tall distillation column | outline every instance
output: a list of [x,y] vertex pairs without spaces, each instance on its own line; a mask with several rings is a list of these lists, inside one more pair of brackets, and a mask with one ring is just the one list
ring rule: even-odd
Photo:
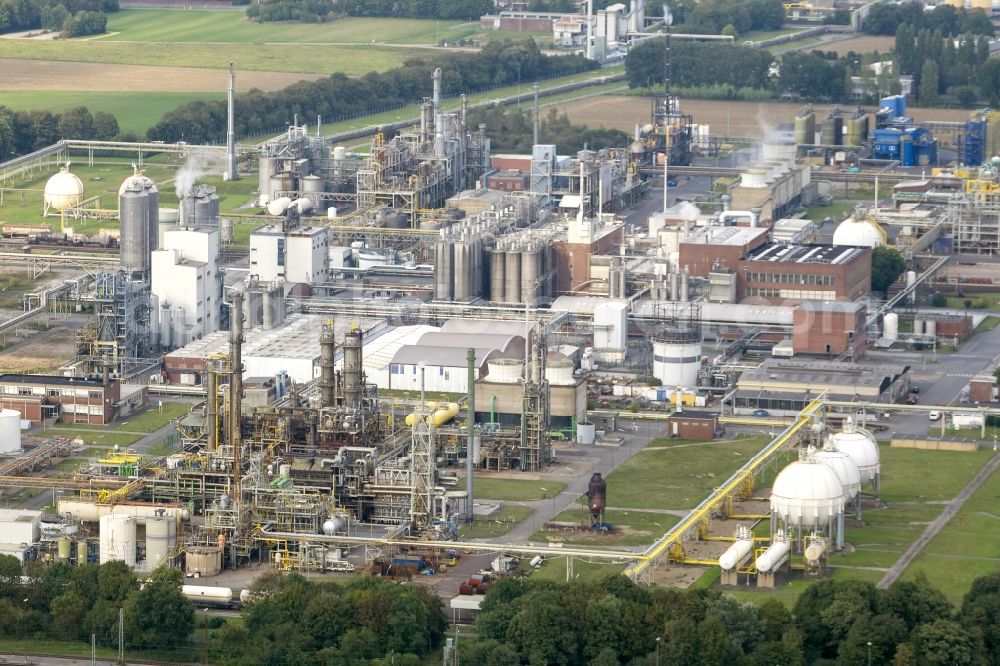
[[[233,289],[230,298],[230,341],[231,369],[229,410],[227,434],[228,444],[232,447],[233,457],[233,475],[231,489],[232,497],[238,516],[242,507],[241,479],[242,475],[241,445],[241,404],[243,395],[242,376],[243,371],[242,356],[243,328],[243,292]],[[237,525],[237,532],[241,529]]]
[[362,355],[363,335],[357,324],[352,324],[351,330],[345,336],[343,347],[344,397],[346,406],[352,408],[358,407],[361,401],[363,386]]
[[335,380],[334,376],[335,354],[335,340],[332,322],[328,322],[324,326],[320,338],[320,357],[321,375],[319,384],[320,390],[321,407],[330,407],[334,405],[335,395]]

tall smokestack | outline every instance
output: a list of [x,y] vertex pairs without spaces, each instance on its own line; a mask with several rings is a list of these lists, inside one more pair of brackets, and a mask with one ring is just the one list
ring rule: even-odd
[[229,82],[227,100],[227,145],[226,168],[226,178],[229,180],[235,180],[239,179],[235,137],[234,121],[235,111],[235,75],[233,63],[230,63],[229,76]]
[[476,353],[474,348],[469,348],[467,353],[468,391],[467,428],[466,475],[466,513],[465,522],[471,525],[474,521],[473,477],[474,471],[474,462],[473,457],[474,451],[475,429],[475,369]]
[[539,124],[540,120],[539,115],[539,86],[536,82],[533,86],[534,100],[533,123],[533,146],[539,144]]
[[231,367],[229,412],[228,417],[227,440],[233,451],[233,476],[231,484],[232,499],[238,511],[242,503],[241,484],[242,469],[241,452],[241,406],[243,390],[242,383],[243,301],[243,292],[233,289],[230,301],[230,355]]
[[441,93],[442,71],[440,68],[436,68],[433,73],[433,95],[432,99],[433,103],[433,107],[434,119],[433,119],[435,131],[438,131],[440,123],[439,116],[441,112]]
[[588,59],[593,59],[592,42],[593,3],[593,0],[588,0],[587,5],[586,41],[585,56]]

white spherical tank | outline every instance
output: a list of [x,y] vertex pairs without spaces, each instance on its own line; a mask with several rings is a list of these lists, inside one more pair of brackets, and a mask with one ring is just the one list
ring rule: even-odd
[[329,517],[323,524],[322,528],[324,535],[332,535],[344,530],[347,524],[346,519],[342,516],[337,515]]
[[136,520],[133,516],[115,514],[104,516],[100,519],[100,565],[112,561],[123,561],[130,567],[134,567],[136,563]]
[[571,385],[575,383],[575,379],[573,375],[574,366],[572,362],[568,360],[559,360],[548,363],[545,369],[545,376],[549,383],[555,385]]
[[0,412],[0,455],[18,452],[22,451],[20,424],[21,416],[18,411],[9,409],[2,409]]
[[832,469],[814,460],[800,460],[790,464],[781,471],[773,484],[771,496],[771,511],[787,526],[802,529],[817,529],[825,527],[842,511],[844,503],[844,494],[840,480]]
[[515,359],[496,359],[488,362],[487,381],[495,383],[513,384],[519,382],[521,378],[524,366],[523,360]]
[[880,471],[880,456],[878,447],[873,438],[866,432],[855,429],[852,421],[848,420],[844,425],[844,429],[840,432],[832,434],[830,438],[833,447],[849,456],[858,468],[859,472],[861,485],[865,485],[875,480]]
[[899,318],[897,313],[889,313],[885,315],[884,320],[883,337],[890,341],[894,341],[898,339],[898,334]]
[[701,365],[701,354],[702,350],[700,332],[695,329],[684,329],[653,336],[653,374],[665,387],[693,387],[697,385],[698,372]]
[[816,452],[815,457],[816,461],[830,468],[837,476],[841,484],[845,499],[848,501],[852,499],[858,494],[861,484],[860,472],[855,462],[847,453],[831,448],[826,448]]
[[869,247],[881,246],[883,242],[882,234],[873,222],[866,219],[858,220],[852,217],[840,223],[834,231],[832,242],[834,246]]
[[60,172],[49,178],[44,188],[44,201],[48,206],[57,211],[61,211],[80,204],[84,198],[84,187],[82,181],[74,174],[70,172],[67,166],[61,168]]
[[176,520],[172,517],[164,517],[148,518],[146,522],[146,560],[148,568],[152,569],[165,562],[176,546]]

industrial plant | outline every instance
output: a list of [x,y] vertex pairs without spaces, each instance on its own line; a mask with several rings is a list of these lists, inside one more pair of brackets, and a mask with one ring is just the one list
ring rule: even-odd
[[[951,126],[914,123],[901,96],[884,98],[877,110],[799,111],[779,133],[721,167],[712,152],[728,141],[695,120],[667,88],[624,146],[566,154],[537,140],[526,154],[493,154],[485,125],[472,125],[467,97],[446,112],[438,68],[417,120],[399,131],[379,127],[355,147],[295,119],[285,132],[256,144],[238,143],[230,127],[227,146],[64,141],[0,167],[0,185],[12,189],[40,169],[46,174],[44,201],[31,228],[4,226],[3,264],[38,273],[58,270],[59,282],[24,298],[24,310],[0,326],[11,331],[53,311],[84,320],[74,334],[76,353],[53,373],[0,373],[0,482],[8,508],[0,511],[0,550],[23,561],[122,562],[144,574],[164,565],[209,582],[184,588],[196,603],[238,607],[241,587],[212,578],[251,567],[322,574],[361,570],[394,577],[416,556],[419,570],[447,571],[461,557],[498,559],[491,576],[512,574],[511,557],[540,564],[552,557],[614,565],[638,581],[656,583],[670,567],[717,570],[721,586],[779,587],[792,579],[824,577],[868,512],[881,509],[884,438],[930,448],[928,413],[985,437],[987,418],[1000,414],[989,357],[962,381],[966,402],[926,390],[926,354],[959,348],[982,321],[966,308],[928,309],[927,298],[948,285],[969,295],[1000,282],[986,260],[1000,251],[1000,127],[992,111]],[[616,543],[622,514],[615,494],[628,489],[616,470],[655,439],[709,442],[722,437],[737,443],[759,436],[763,444],[720,478],[705,482],[676,523],[642,532],[646,546]],[[498,504],[473,492],[478,479],[559,481],[568,491],[543,489],[536,529],[508,526],[509,537],[465,537],[462,530],[495,514]],[[82,178],[89,152],[135,156],[112,205]],[[147,434],[119,446],[113,434],[165,405],[183,403],[183,413],[149,430],[168,428],[172,444],[157,452]],[[875,193],[841,219],[808,219],[806,208],[832,202],[837,189],[872,185]],[[896,250],[904,267],[885,287],[872,288],[881,249]],[[28,488],[53,489],[52,509],[13,507]],[[458,609],[478,605],[468,578]],[[618,18],[603,18],[599,35],[612,39]],[[93,426],[108,434],[101,446],[85,444]],[[72,470],[53,462],[80,458]]]

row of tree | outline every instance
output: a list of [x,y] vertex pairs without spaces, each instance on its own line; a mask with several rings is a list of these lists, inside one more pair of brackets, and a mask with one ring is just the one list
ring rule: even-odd
[[[897,29],[893,55],[898,73],[914,76],[915,83],[922,102],[933,104],[940,94],[944,94],[950,89],[964,89],[973,90],[978,84],[982,66],[986,63],[990,56],[989,38],[983,35],[965,34],[955,37],[939,29],[932,30],[925,28],[915,32],[911,24],[903,24]],[[925,78],[925,72],[932,76]]]
[[0,106],[0,161],[32,152],[52,144],[62,138],[68,138],[86,140],[109,140],[121,138],[118,123],[114,115],[106,112],[91,113],[87,107],[74,107],[58,114],[45,111],[14,111],[4,106]]
[[782,0],[706,0],[696,3],[676,3],[671,9],[676,32],[703,34],[727,34],[740,35],[752,31],[771,31],[781,29],[785,19],[785,12]]
[[[769,71],[774,58],[767,50],[745,46],[711,42],[673,41],[671,45],[671,62],[670,73],[672,85],[683,87],[718,84],[740,87],[763,88],[769,85]],[[664,63],[665,39],[645,40],[631,49],[625,60],[625,68],[630,87],[649,87],[662,84],[666,68]]]
[[[507,40],[493,41],[477,53],[454,53],[447,56],[406,60],[403,66],[381,73],[373,72],[357,79],[339,73],[318,81],[300,82],[274,93],[266,93],[255,89],[238,96],[236,102],[236,130],[240,136],[282,127],[296,114],[305,118],[321,117],[329,121],[409,104],[431,94],[433,69],[442,68],[442,88],[445,96],[558,76],[593,68],[595,64],[579,56],[544,56],[533,39],[519,41]],[[221,142],[225,138],[226,110],[225,101],[196,101],[182,106],[166,114],[148,133],[149,139],[173,142],[181,139],[197,143]]]
[[[584,149],[599,150],[605,148],[623,149],[629,142],[629,135],[619,130],[572,125],[566,113],[558,114],[553,107],[539,122],[539,141],[543,144],[555,144],[561,152],[574,153]],[[530,113],[522,109],[497,107],[492,109],[476,111],[470,114],[470,125],[486,124],[492,150],[517,153],[530,153],[533,140],[533,120]]]
[[916,0],[904,3],[876,2],[871,4],[867,15],[864,20],[862,29],[865,33],[877,35],[895,35],[901,25],[909,25],[912,31],[917,32],[924,30],[939,31],[946,36],[963,34],[986,35],[993,36],[994,27],[989,17],[983,9],[964,10],[948,4],[940,4],[931,11],[925,12],[923,3]]
[[246,11],[247,18],[261,22],[294,21],[305,23],[320,23],[333,20],[343,14],[337,13],[334,0],[272,0],[269,2],[250,5]]
[[[106,25],[106,13],[118,11],[118,0],[0,0],[0,33],[23,31],[41,28],[63,31],[67,37],[104,32]],[[98,13],[102,18],[91,16]],[[91,32],[81,32],[87,29]]]
[[641,589],[623,577],[613,577],[595,584],[561,584],[507,580],[494,584],[484,599],[476,625],[480,640],[462,646],[462,662],[493,666],[529,664],[616,666],[620,664],[677,666],[784,665],[827,663],[862,666],[866,664],[989,666],[1000,664],[1000,573],[975,580],[958,612],[942,594],[922,580],[896,583],[885,591],[860,581],[827,579],[809,586],[799,598],[791,613],[779,600],[770,599],[754,605],[715,590]]

